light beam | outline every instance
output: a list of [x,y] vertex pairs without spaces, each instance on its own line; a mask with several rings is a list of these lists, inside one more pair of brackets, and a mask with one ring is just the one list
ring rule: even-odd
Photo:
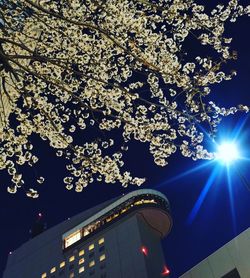
[[238,159],[239,157],[239,152],[235,143],[231,142],[225,142],[218,146],[217,157],[217,159],[226,164],[229,164],[233,161]]

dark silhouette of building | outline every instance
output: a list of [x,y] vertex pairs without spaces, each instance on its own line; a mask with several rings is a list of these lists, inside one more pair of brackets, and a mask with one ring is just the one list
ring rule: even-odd
[[36,236],[9,255],[6,269],[3,278],[33,278],[64,277],[71,278],[76,277],[121,278],[154,278],[168,276],[169,272],[165,264],[164,257],[161,245],[161,240],[171,229],[172,222],[169,212],[169,203],[165,196],[159,192],[154,190],[143,189],[135,191],[115,199],[106,202],[77,215],[41,233]]

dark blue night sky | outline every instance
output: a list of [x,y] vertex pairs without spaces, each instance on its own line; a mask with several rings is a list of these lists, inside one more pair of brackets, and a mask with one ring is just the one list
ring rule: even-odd
[[[170,202],[173,220],[173,227],[168,237],[164,239],[163,246],[167,264],[171,272],[171,278],[179,277],[183,273],[250,226],[250,192],[247,188],[246,182],[250,182],[250,115],[240,113],[224,119],[219,129],[216,142],[233,139],[237,141],[242,156],[247,159],[238,160],[228,168],[216,162],[194,161],[182,157],[178,154],[173,155],[167,167],[160,168],[153,164],[153,159],[148,153],[147,147],[137,143],[133,147],[133,155],[127,158],[129,168],[138,176],[146,176],[147,180],[143,187],[157,189],[166,195]],[[5,180],[1,180],[0,195],[1,238],[0,253],[0,273],[3,271],[9,251],[14,250],[30,238],[29,231],[39,212],[42,212],[44,219],[50,227],[84,210],[121,194],[137,189],[132,186],[125,189],[119,185],[99,184],[93,184],[81,193],[66,190],[62,181],[64,174],[64,165],[55,155],[53,150],[49,149],[43,141],[38,141],[41,155],[41,171],[46,178],[46,182],[41,186],[39,199],[27,199],[21,191],[14,195],[7,194]],[[235,24],[228,25],[227,33],[233,37],[233,47],[238,53],[238,60],[233,63],[232,67],[237,70],[238,74],[233,80],[214,86],[211,96],[220,105],[227,107],[241,103],[250,106],[250,91],[249,87],[250,75],[250,37],[249,33],[250,25],[250,18],[244,17]],[[216,144],[207,139],[206,144],[211,150],[215,149]],[[241,3],[247,5],[248,0]],[[204,4],[206,1],[198,1]],[[34,174],[32,169],[30,175]]]

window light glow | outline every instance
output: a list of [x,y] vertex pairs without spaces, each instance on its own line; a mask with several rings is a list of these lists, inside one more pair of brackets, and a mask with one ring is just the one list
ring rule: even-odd
[[65,248],[69,247],[70,246],[81,239],[81,231],[79,230],[77,231],[65,238]]
[[71,262],[75,260],[75,256],[71,256],[69,259],[69,262]]
[[94,260],[89,263],[89,267],[93,267],[95,265],[95,261]]
[[65,261],[64,261],[60,263],[60,268],[63,268],[65,265]]
[[88,249],[89,249],[89,251],[94,249],[94,244],[91,244]]
[[50,271],[50,273],[54,273],[56,271],[56,267],[53,267]]
[[84,250],[80,250],[79,252],[79,256],[80,256],[84,255],[85,251]]
[[71,273],[69,277],[72,278],[76,277],[75,276],[74,273]]
[[46,272],[45,274],[44,272],[41,276],[41,278],[46,278],[47,276]]
[[98,244],[100,245],[104,243],[104,238],[100,238],[102,239],[99,239]]
[[79,263],[79,265],[84,263],[85,259],[84,261],[84,258],[81,258],[79,261],[78,265]]
[[105,260],[106,257],[105,254],[102,254],[99,259],[101,261]]
[[90,234],[90,232],[85,228],[84,227],[83,232],[84,237]]
[[239,158],[239,153],[236,144],[235,144],[231,142],[225,142],[218,146],[217,159],[221,160],[223,162],[228,164],[229,163]]
[[79,267],[79,273],[80,273],[84,272],[85,268],[84,270],[84,266],[83,265],[80,269]]

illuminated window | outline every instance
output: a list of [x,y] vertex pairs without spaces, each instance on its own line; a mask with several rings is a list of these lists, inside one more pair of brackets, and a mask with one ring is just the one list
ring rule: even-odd
[[84,254],[84,250],[80,250],[79,252],[79,256],[85,255]]
[[122,209],[121,213],[125,213],[128,209],[129,208],[126,208]]
[[41,278],[46,278],[47,277],[46,273],[43,273],[41,276]]
[[93,260],[89,263],[89,267],[93,267],[95,265],[95,261]]
[[54,273],[56,271],[56,267],[53,267],[50,271],[50,273]]
[[104,243],[104,238],[100,238],[102,239],[99,239],[98,244],[100,245]]
[[74,261],[75,257],[76,256],[72,256],[69,258],[69,262],[70,262]]
[[69,278],[74,278],[75,277],[74,273],[70,273],[70,274]]
[[70,246],[81,239],[81,234],[80,230],[79,230],[66,237],[65,240],[65,248],[69,247]]
[[83,265],[80,269],[79,267],[79,273],[85,272],[84,271],[84,267]]
[[84,229],[83,233],[85,237],[86,236],[89,234],[89,231],[85,229]]
[[79,261],[79,265],[84,263],[85,260],[83,259],[85,258],[81,258]]
[[88,249],[91,250],[95,249],[94,248],[94,244],[91,244]]
[[100,256],[99,260],[101,261],[105,260],[106,257],[104,253],[103,255]]
[[110,217],[106,219],[106,222],[110,222],[112,219],[112,217]]
[[60,268],[63,268],[65,265],[65,261],[64,261],[60,263]]

